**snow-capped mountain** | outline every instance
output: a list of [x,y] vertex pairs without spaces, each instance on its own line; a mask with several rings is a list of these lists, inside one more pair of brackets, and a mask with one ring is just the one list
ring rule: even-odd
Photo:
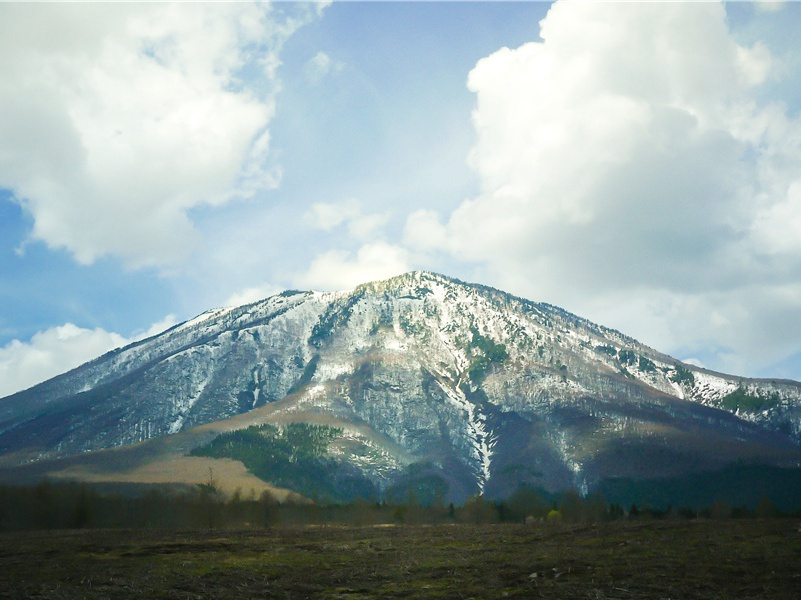
[[287,291],[254,304],[210,311],[154,337],[107,354],[72,371],[0,401],[0,462],[9,466],[132,444],[236,417],[230,429],[253,423],[334,423],[341,433],[329,446],[331,455],[356,467],[380,489],[414,473],[445,479],[454,498],[477,492],[499,496],[525,482],[552,489],[570,486],[586,489],[602,479],[617,476],[665,476],[718,468],[737,460],[797,466],[801,463],[801,384],[789,381],[755,380],[715,373],[682,363],[621,334],[551,306],[427,272],[414,272],[345,292],[329,293]]

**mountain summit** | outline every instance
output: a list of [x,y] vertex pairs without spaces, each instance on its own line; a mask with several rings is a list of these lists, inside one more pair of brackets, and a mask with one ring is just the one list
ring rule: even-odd
[[435,481],[449,498],[458,500],[479,492],[497,498],[524,484],[555,490],[573,486],[583,491],[610,477],[665,477],[718,469],[735,462],[791,466],[801,464],[801,384],[792,381],[754,380],[711,372],[673,359],[611,329],[599,326],[551,305],[532,302],[486,287],[420,271],[334,293],[288,291],[245,306],[212,310],[156,336],[112,352],[54,379],[0,400],[0,464],[11,467],[170,437],[186,440],[180,448],[186,453],[209,441],[210,435],[186,437],[204,424],[217,423],[216,432],[303,422],[331,429],[323,453],[382,491],[406,481]]

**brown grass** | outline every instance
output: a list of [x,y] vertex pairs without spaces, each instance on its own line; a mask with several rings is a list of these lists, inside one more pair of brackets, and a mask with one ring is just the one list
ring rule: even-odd
[[178,456],[135,466],[124,472],[112,472],[94,469],[79,465],[75,465],[49,474],[54,480],[63,480],[93,483],[130,483],[180,485],[193,486],[200,483],[207,483],[212,475],[217,488],[229,497],[238,489],[244,494],[249,494],[252,490],[257,499],[264,491],[268,491],[282,503],[292,492],[269,485],[249,472],[241,462],[228,459],[218,459],[203,457],[184,457]]
[[175,532],[139,531],[66,531],[0,535],[0,598],[352,598],[582,598],[605,599],[661,598],[782,599],[801,597],[801,534],[797,521],[724,521],[662,521],[586,526],[459,525],[426,527],[301,527],[267,530]]

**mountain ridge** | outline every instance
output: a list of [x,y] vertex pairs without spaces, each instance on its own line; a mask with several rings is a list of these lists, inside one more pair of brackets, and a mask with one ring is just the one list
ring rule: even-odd
[[426,271],[415,271],[341,292],[288,291],[242,306],[213,309],[149,338],[112,351],[62,375],[0,400],[0,462],[8,467],[143,442],[264,409],[266,421],[284,422],[320,414],[353,425],[330,447],[383,490],[411,477],[407,469],[444,480],[455,498],[478,492],[499,496],[524,483],[555,489],[571,486],[586,490],[605,477],[708,469],[741,460],[796,466],[801,464],[801,383],[785,380],[741,378],[685,364],[626,335],[549,304],[533,302],[484,285],[468,283]]

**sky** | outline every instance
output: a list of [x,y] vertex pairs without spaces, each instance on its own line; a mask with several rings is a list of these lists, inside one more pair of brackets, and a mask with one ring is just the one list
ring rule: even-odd
[[339,290],[416,269],[434,271],[556,305],[636,338],[681,360],[739,376],[801,379],[801,46],[792,41],[801,27],[801,3],[733,2],[557,2],[116,3],[0,3],[0,397],[31,386],[117,347],[148,336],[211,308],[247,303],[286,289]]

